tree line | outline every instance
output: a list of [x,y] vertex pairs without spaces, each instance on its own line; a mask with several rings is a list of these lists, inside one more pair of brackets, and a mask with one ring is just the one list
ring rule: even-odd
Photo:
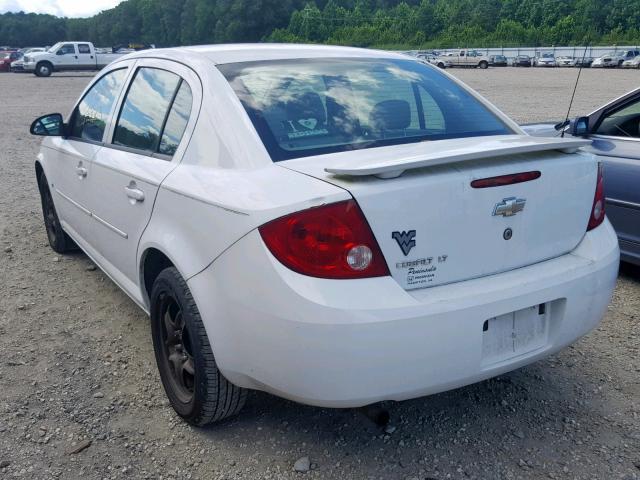
[[117,6],[89,18],[61,18],[45,14],[7,13],[0,15],[0,45],[29,46],[50,45],[61,40],[90,40],[100,47],[138,42],[166,46],[215,43],[268,41],[277,42],[307,42],[390,48],[438,48],[472,46],[535,46],[593,44],[640,44],[640,0],[319,0],[315,1],[301,0],[126,0]]

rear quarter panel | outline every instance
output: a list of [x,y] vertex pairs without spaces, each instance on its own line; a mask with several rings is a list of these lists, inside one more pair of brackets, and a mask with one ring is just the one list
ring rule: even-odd
[[[292,212],[351,198],[345,190],[275,165],[253,170],[235,170],[187,165],[181,165],[171,173],[158,192],[151,220],[141,239],[138,250],[139,262],[148,248],[157,248],[167,255],[185,278],[189,278],[203,270],[228,248],[245,235],[264,223]],[[238,265],[239,270],[251,269],[251,265]]]

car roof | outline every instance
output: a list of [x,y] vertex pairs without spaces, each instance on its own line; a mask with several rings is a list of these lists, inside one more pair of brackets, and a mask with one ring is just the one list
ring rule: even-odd
[[208,45],[161,49],[152,49],[140,51],[127,55],[126,59],[152,57],[158,58],[177,59],[187,62],[190,57],[194,60],[201,60],[203,57],[216,64],[220,64],[266,60],[298,59],[307,58],[333,58],[337,57],[350,58],[382,58],[407,59],[407,55],[385,51],[349,47],[297,44],[224,44],[222,45]]

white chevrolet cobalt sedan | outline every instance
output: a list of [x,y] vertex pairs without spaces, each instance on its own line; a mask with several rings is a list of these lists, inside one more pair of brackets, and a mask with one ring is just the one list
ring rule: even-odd
[[403,400],[452,389],[510,371],[559,351],[598,325],[615,286],[619,257],[617,238],[604,214],[601,169],[594,157],[579,150],[585,139],[533,138],[483,98],[440,69],[399,54],[350,48],[286,45],[226,45],[147,51],[128,55],[106,67],[86,89],[66,120],[58,113],[38,118],[31,127],[32,133],[45,136],[35,167],[49,242],[57,253],[79,247],[149,315],[157,363],[166,394],[177,413],[194,425],[204,425],[238,413],[249,389],[263,390],[298,402],[327,407],[357,407],[385,400]]

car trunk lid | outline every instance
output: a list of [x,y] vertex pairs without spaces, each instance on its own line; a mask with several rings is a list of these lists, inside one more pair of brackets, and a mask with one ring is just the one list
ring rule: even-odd
[[[597,172],[594,159],[590,155],[569,153],[590,142],[572,139],[540,139],[527,136],[508,136],[436,141],[370,149],[283,161],[279,165],[339,186],[349,191],[360,206],[381,248],[393,277],[406,289],[422,288],[460,281],[514,269],[565,254],[575,248],[585,233],[593,201]],[[470,183],[475,180],[532,171],[541,173],[535,180],[487,188],[473,188]]]

